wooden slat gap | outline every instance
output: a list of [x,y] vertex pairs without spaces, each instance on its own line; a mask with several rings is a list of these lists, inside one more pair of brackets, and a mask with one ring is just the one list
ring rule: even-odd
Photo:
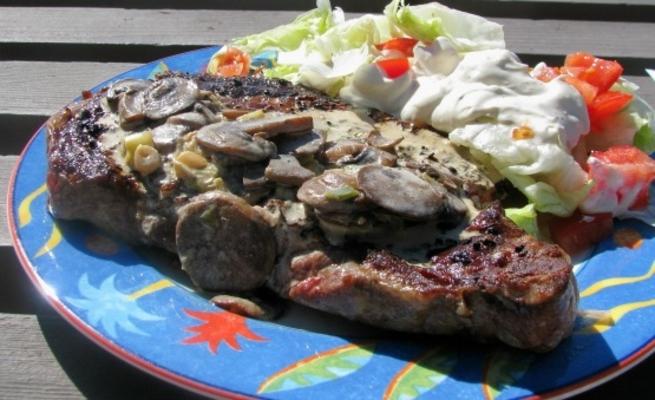
[[[577,3],[573,0],[564,4],[557,1],[533,1],[517,0],[509,1],[487,0],[441,0],[442,4],[487,17],[504,17],[538,19],[566,19],[570,20],[587,19],[603,21],[638,21],[649,22],[655,20],[655,4],[649,5],[628,0],[621,0],[621,4],[593,3]],[[167,0],[152,1],[144,0],[117,0],[110,3],[98,0],[59,0],[56,5],[60,7],[94,7],[140,9],[161,9],[165,8],[185,10],[201,9],[248,10],[285,10],[289,11],[308,10],[315,7],[315,0],[278,0],[274,2],[263,0],[242,0],[238,2],[231,2],[211,0],[191,0],[187,1]],[[333,6],[339,6],[350,12],[381,12],[389,0],[370,0],[366,2],[351,2],[344,0],[332,0]],[[0,7],[30,7],[53,6],[50,0],[28,0],[17,3],[13,0],[0,0]],[[415,0],[408,3],[417,4],[429,2],[425,0]]]

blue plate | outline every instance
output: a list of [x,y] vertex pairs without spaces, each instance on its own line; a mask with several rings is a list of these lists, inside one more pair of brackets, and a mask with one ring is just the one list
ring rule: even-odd
[[[46,130],[42,127],[29,142],[13,175],[9,191],[9,222],[16,250],[27,273],[49,302],[74,326],[99,345],[128,362],[156,376],[202,394],[234,398],[309,399],[362,399],[466,398],[505,399],[539,395],[546,397],[572,395],[608,380],[649,356],[655,350],[655,228],[635,221],[620,222],[614,237],[598,245],[592,254],[576,267],[582,310],[603,310],[615,323],[579,318],[574,334],[549,354],[534,354],[496,345],[480,345],[453,339],[392,335],[305,309],[294,309],[280,322],[265,322],[248,319],[217,309],[206,298],[190,289],[183,275],[152,255],[115,241],[86,224],[54,221],[47,211],[46,178]],[[166,58],[122,74],[112,79],[145,78],[165,70],[200,72],[218,47],[213,47]]]

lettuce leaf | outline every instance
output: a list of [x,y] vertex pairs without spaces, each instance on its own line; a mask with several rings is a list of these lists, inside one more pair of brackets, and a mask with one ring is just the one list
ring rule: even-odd
[[636,133],[634,137],[633,145],[648,154],[655,152],[655,133],[648,123],[642,125]]
[[325,32],[333,26],[343,21],[343,13],[338,9],[333,12],[329,0],[318,0],[316,8],[305,13],[297,17],[293,22],[256,34],[247,36],[233,41],[233,45],[243,50],[252,55],[256,54],[266,49],[275,49],[283,51],[288,51],[296,49],[306,40],[311,39]]
[[517,225],[529,234],[535,237],[539,237],[540,235],[537,219],[537,213],[533,204],[529,204],[521,208],[506,208],[505,210],[506,216],[510,219]]
[[458,51],[468,51],[499,48],[505,48],[504,35],[502,26],[478,16],[452,9],[435,2],[414,6],[406,6],[404,0],[394,0],[385,8],[384,12],[394,25],[408,35],[421,41],[430,42],[440,36],[444,36],[450,39]]

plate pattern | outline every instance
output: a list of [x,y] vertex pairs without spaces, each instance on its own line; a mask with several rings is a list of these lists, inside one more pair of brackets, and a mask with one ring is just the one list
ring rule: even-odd
[[[616,374],[652,353],[655,347],[655,228],[635,221],[622,221],[614,237],[598,245],[591,256],[576,268],[581,294],[580,310],[597,310],[581,313],[574,334],[550,354],[532,354],[494,345],[480,345],[456,338],[353,338],[324,334],[268,322],[247,319],[216,308],[210,302],[136,250],[110,238],[86,224],[56,221],[47,213],[45,131],[41,127],[25,150],[11,182],[9,208],[10,228],[25,268],[45,296],[83,332],[121,357],[165,379],[206,394],[288,399],[339,398],[406,400],[420,398],[468,398],[501,399],[529,397],[534,395],[557,396],[571,393],[596,384]],[[164,71],[201,72],[217,46],[164,59],[127,72],[112,79],[152,77]]]

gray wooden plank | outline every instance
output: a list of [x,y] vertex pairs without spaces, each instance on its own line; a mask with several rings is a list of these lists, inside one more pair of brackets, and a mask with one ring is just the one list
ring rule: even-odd
[[[500,17],[529,18],[548,18],[625,21],[649,21],[655,18],[655,5],[651,0],[440,0],[442,4],[480,15]],[[189,0],[182,2],[178,0],[115,0],[111,2],[100,0],[57,0],[57,7],[100,7],[146,9],[222,9],[245,10],[307,10],[315,7],[316,0],[242,0],[238,2],[231,2],[219,0]],[[355,2],[347,0],[332,0],[333,6],[339,6],[351,12],[379,12],[388,4],[390,0],[369,0],[365,2]],[[0,6],[52,6],[52,0],[23,0],[19,2],[12,0],[0,0]],[[566,1],[567,7],[553,7],[553,3],[558,3]],[[429,2],[431,0],[412,0],[411,5]]]
[[[93,8],[54,8],[2,7],[0,11],[0,24],[3,28],[0,44],[77,44],[81,43],[134,45],[141,44],[164,46],[169,45],[201,46],[228,42],[230,39],[266,29],[292,20],[299,13],[291,11],[182,10],[148,10]],[[655,35],[655,26],[650,23],[633,23],[598,21],[532,20],[509,18],[493,18],[506,26],[508,47],[521,54],[561,54],[580,49],[593,52],[600,56],[617,57],[651,57],[655,52],[655,41],[643,39]]]
[[18,158],[17,156],[0,156],[0,246],[7,246],[11,245],[11,241],[7,227],[7,217],[6,213],[7,207],[7,195],[9,179]]
[[201,397],[157,379],[115,358],[94,344],[57,315],[41,316],[2,313],[0,319],[0,361],[0,399],[78,399],[82,398],[103,399],[200,399]]
[[81,91],[88,89],[120,73],[136,67],[140,64],[131,63],[37,62],[4,61],[0,63],[0,93],[4,93],[0,101],[0,113],[26,115],[49,115],[75,98],[80,95]]

